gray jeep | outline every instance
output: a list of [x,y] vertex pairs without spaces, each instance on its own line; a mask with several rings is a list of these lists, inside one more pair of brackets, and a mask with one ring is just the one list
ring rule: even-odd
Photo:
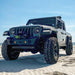
[[27,22],[26,26],[14,27],[10,29],[8,30],[10,31],[5,31],[3,35],[5,36],[9,36],[7,38],[2,45],[2,56],[3,56],[5,60],[14,60],[18,58],[21,51],[22,52],[29,52],[29,51],[33,53],[41,52],[39,53],[44,54],[44,57],[47,63],[49,64],[53,64],[57,62],[59,57],[59,49],[63,49],[65,50],[67,55],[71,55],[73,51],[72,46],[72,36],[68,33],[66,31],[64,22],[61,18],[60,16],[55,16],[57,17],[49,17],[43,18],[31,19]]

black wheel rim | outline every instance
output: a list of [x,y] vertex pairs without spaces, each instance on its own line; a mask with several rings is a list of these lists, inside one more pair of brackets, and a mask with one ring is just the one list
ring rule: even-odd
[[19,53],[14,51],[15,52],[10,52],[11,58],[17,58]]
[[18,58],[19,54],[20,53],[15,51],[11,49],[8,51],[8,55],[11,60],[14,59]]

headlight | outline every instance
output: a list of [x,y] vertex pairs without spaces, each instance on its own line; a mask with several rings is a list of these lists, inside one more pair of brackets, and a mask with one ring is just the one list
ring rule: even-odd
[[14,31],[10,32],[13,34],[16,32]]
[[15,29],[12,29],[10,30],[11,34],[15,34]]
[[34,32],[35,34],[40,33],[40,28],[38,27],[34,29]]

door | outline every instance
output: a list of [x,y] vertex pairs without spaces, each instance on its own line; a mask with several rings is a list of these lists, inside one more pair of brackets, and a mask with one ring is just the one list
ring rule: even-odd
[[60,21],[58,21],[57,26],[57,34],[59,45],[60,46],[65,46],[65,43],[66,33],[64,29],[63,23]]
[[57,29],[57,35],[59,46],[62,46],[63,42],[63,37],[61,29],[59,29],[61,28]]

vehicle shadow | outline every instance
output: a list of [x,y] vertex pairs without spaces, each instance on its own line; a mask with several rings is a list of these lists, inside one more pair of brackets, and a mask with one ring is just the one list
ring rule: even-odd
[[[4,59],[0,60],[0,72],[19,72],[26,69],[38,69],[38,68],[43,68],[44,67],[50,66],[54,64],[48,64],[45,62],[44,57],[43,55],[37,54],[36,55],[24,56],[23,57],[19,57],[19,59],[16,60],[13,60],[13,61],[6,61]],[[63,56],[63,55],[60,54],[60,56]],[[65,55],[64,56],[65,56]]]
[[37,54],[38,55],[33,55],[27,56],[19,57],[19,59],[11,61],[6,61],[3,59],[4,60],[0,60],[0,72],[19,72],[25,69],[36,69],[44,67],[49,66],[49,64],[46,64],[45,59],[44,61],[43,55]]

